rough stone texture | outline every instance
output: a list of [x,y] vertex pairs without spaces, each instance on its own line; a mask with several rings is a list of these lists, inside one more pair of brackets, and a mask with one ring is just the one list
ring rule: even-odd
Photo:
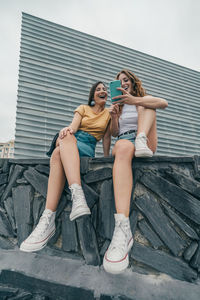
[[142,219],[138,224],[138,226],[140,230],[143,234],[146,239],[150,242],[154,249],[158,249],[159,247],[163,246],[163,242],[160,240],[159,236],[155,233],[144,219]]
[[129,216],[130,221],[130,225],[133,237],[134,235],[137,227],[138,217],[138,210],[137,212],[134,208],[130,214],[130,218]]
[[[98,229],[99,233],[103,238],[112,240],[112,233],[113,235],[115,221],[114,220],[115,206],[114,202],[113,191],[112,180],[107,180],[102,183],[100,194],[99,205],[99,216]],[[105,223],[104,219],[105,220],[107,221]]]
[[199,244],[195,241],[193,241],[185,250],[183,254],[184,259],[188,262],[189,262],[195,253],[197,249],[198,245]]
[[[122,276],[107,275],[102,268],[96,267],[94,287],[99,286],[98,276],[101,275],[104,288],[101,293],[95,292],[95,297],[92,290],[92,299],[148,299],[149,295],[142,298],[141,294],[137,298],[137,283],[134,296],[132,292],[133,282],[130,286],[130,294],[121,292],[111,293],[105,285],[105,279],[113,289],[113,278],[120,278],[119,287],[126,287],[130,280],[127,274],[131,278],[145,273],[148,277],[148,282],[154,280],[152,276],[162,277],[164,273],[180,280],[191,281],[196,278],[200,268],[200,251],[198,246],[200,234],[199,208],[200,200],[198,192],[199,182],[195,176],[199,171],[197,164],[193,157],[182,158],[162,157],[155,157],[151,158],[137,158],[133,160],[134,188],[132,192],[131,201],[130,223],[135,242],[131,253],[130,268]],[[63,270],[63,274],[69,269],[69,276],[63,275],[63,285],[70,285],[69,281],[74,281],[72,267],[79,260],[86,269],[87,264],[101,265],[104,254],[108,247],[114,230],[114,216],[115,210],[112,180],[112,171],[113,157],[96,159],[88,158],[81,159],[81,180],[88,204],[91,209],[91,216],[85,216],[78,219],[74,222],[69,221],[69,216],[71,209],[71,195],[67,181],[57,209],[56,218],[56,232],[46,247],[37,253],[29,254],[22,253],[23,260],[33,254],[29,276],[41,258],[58,257],[61,264],[66,262],[66,266]],[[11,237],[4,237],[0,232],[0,249],[7,249],[12,269],[15,264],[12,258],[14,252],[36,225],[44,209],[49,167],[49,160],[8,160],[3,170],[4,162],[0,161],[0,175],[9,176],[9,182],[0,186],[2,194],[5,198],[0,204],[0,210],[3,214],[1,230],[6,229],[5,224],[9,224]],[[161,292],[157,298],[155,294],[150,292],[154,299],[174,299],[172,294],[170,298],[164,298]],[[36,274],[40,274],[43,268],[45,271],[49,263],[45,265],[39,264]],[[56,268],[57,263],[50,270],[48,275],[60,274]],[[0,255],[0,268],[6,263]],[[140,283],[144,287],[143,292],[147,289],[147,281]],[[184,289],[184,298],[186,296],[188,289]],[[86,274],[77,270],[76,274]],[[172,293],[170,287],[167,293]],[[172,283],[177,282],[170,278]],[[69,264],[68,258],[73,262]],[[24,266],[24,262],[18,266]],[[188,297],[192,298],[191,292]]]
[[160,197],[164,200],[166,201],[172,206],[190,219],[198,224],[200,224],[200,201],[196,199],[176,185],[171,183],[165,179],[160,176],[155,175],[151,172],[142,175],[140,179],[140,182],[154,192]]
[[199,240],[199,238],[197,234],[185,221],[169,208],[163,203],[162,204],[163,208],[164,206],[165,211],[167,214],[171,219],[186,235],[192,239],[197,240]]
[[43,165],[39,164],[41,165],[36,165],[35,168],[37,171],[46,175],[49,175],[50,167],[48,166]]
[[48,177],[43,175],[36,171],[33,167],[29,167],[24,173],[24,176],[29,183],[33,186],[35,190],[41,194],[42,196],[46,198],[47,189],[48,181]]
[[171,250],[173,254],[177,256],[184,248],[186,244],[184,240],[182,239],[181,238],[173,228],[168,219],[164,214],[162,210],[157,202],[152,196],[153,195],[146,194],[144,195],[136,198],[135,203],[151,224],[155,231],[159,236],[165,244]]
[[147,265],[152,267],[157,270],[161,272],[163,272],[180,280],[184,280],[191,281],[191,282],[197,279],[197,273],[185,263],[179,259],[166,254],[159,250],[154,250],[148,247],[144,246],[141,245],[136,242],[135,241],[132,249],[131,252],[131,257],[137,261],[141,262]]
[[[31,299],[37,299],[36,296],[37,295],[35,287],[38,287],[38,290],[41,294],[45,290],[46,295],[39,299],[49,299],[53,300],[70,299],[93,300],[94,298],[92,291],[87,290],[82,288],[76,288],[54,283],[53,282],[49,282],[35,278],[28,277],[22,274],[16,272],[12,272],[8,270],[4,270],[0,276],[1,283],[8,283],[14,286],[20,286],[21,291],[17,290],[18,294],[14,299],[22,299],[26,300]],[[24,291],[27,287],[31,292]],[[11,292],[11,290],[8,291]]]
[[0,185],[6,184],[8,181],[8,174],[7,173],[3,173],[1,174],[0,175]]
[[27,238],[27,237],[30,233],[32,229],[33,221],[32,211],[33,193],[33,188],[29,185],[22,185],[15,188],[13,188],[13,194],[14,212],[16,223],[17,229],[17,233],[18,245],[20,245],[23,240]]
[[83,189],[86,199],[87,203],[90,209],[91,208],[92,208],[98,200],[99,198],[98,194],[89,186],[82,181],[82,185]]
[[111,178],[112,178],[112,169],[110,168],[101,168],[103,169],[99,169],[95,171],[89,171],[84,177],[84,181],[87,183],[100,182],[98,181],[105,180]]
[[28,184],[28,181],[24,178],[19,178],[21,179],[17,179],[16,182],[18,184]]
[[13,163],[10,167],[9,173],[8,182],[10,182],[11,178],[12,175],[15,168],[15,166]]
[[180,187],[187,192],[188,192],[194,196],[195,197],[200,198],[200,183],[195,180],[192,179],[180,173],[173,169],[166,171],[166,175],[168,175],[174,182],[175,183]]
[[200,272],[200,242],[198,242],[198,246],[197,250],[194,255],[190,263],[190,267],[191,266],[199,271],[197,272]]
[[33,202],[33,212],[32,214],[33,218],[33,222],[34,226],[36,226],[45,208],[45,201],[44,197],[38,194],[39,195],[35,195]]
[[6,186],[6,184],[4,184],[0,186],[0,200],[1,198],[3,193],[4,193]]
[[77,252],[79,247],[78,246],[78,241],[77,234],[76,223],[75,222],[71,222],[69,218],[70,213],[66,211],[65,210],[62,214],[62,249],[65,251],[73,251]]
[[81,174],[86,174],[88,172],[89,168],[89,161],[92,160],[88,157],[81,157],[80,160],[81,161],[80,166],[80,170]]
[[1,207],[0,212],[0,235],[4,237],[14,237],[14,235],[12,227],[6,215],[4,210]]
[[8,239],[0,236],[0,248],[3,249],[8,249],[6,250],[11,249],[12,249],[16,246]]
[[16,231],[16,224],[14,214],[14,208],[13,201],[12,197],[8,197],[4,202],[4,206],[9,220],[14,232]]
[[3,165],[2,169],[3,173],[8,173],[9,171],[10,166],[9,161],[8,159],[5,159]]
[[78,232],[79,239],[80,243],[80,246],[82,250],[83,255],[87,264],[95,265],[95,266],[100,264],[100,258],[99,254],[97,241],[95,231],[90,218],[87,214],[81,218],[78,218],[76,221]]
[[11,195],[11,191],[13,187],[14,186],[16,181],[21,175],[24,169],[22,166],[18,165],[16,165],[13,172],[9,182],[6,188],[2,197],[1,201],[4,201],[7,197]]

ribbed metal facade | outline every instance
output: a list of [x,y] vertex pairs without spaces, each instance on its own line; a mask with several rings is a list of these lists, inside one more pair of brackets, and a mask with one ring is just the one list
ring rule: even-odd
[[[74,110],[78,105],[87,103],[89,90],[92,84],[98,80],[102,80],[106,83],[114,79],[116,74],[120,69],[125,68],[132,70],[143,82],[144,86],[149,94],[165,98],[169,104],[167,110],[157,110],[157,123],[159,140],[157,154],[162,155],[192,155],[200,153],[200,105],[199,101],[200,95],[200,79],[199,72],[168,62],[134,50],[81,32],[23,13],[22,18],[21,44],[19,74],[17,109],[15,143],[15,158],[36,157],[44,157],[54,134],[71,122]],[[97,156],[102,155],[102,147],[100,144],[97,148]]]

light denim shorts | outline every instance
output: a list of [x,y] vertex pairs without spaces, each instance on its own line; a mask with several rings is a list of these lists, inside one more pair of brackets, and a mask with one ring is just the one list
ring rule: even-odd
[[119,140],[123,139],[128,140],[131,142],[135,145],[135,138],[136,140],[137,131],[132,131],[134,132],[128,132],[121,134],[123,135],[118,136],[118,139],[116,140]]

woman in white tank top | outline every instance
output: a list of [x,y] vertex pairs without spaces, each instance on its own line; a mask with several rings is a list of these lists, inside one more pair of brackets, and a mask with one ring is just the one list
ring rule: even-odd
[[146,93],[139,78],[133,73],[127,70],[122,70],[117,75],[116,79],[121,80],[121,90],[123,95],[112,98],[118,100],[109,109],[111,117],[111,123],[110,127],[112,136],[119,137],[111,153],[115,156],[113,168],[113,180],[116,210],[115,219],[115,227],[111,243],[104,257],[103,263],[104,269],[108,272],[117,274],[125,270],[129,263],[128,253],[133,245],[133,239],[130,227],[129,218],[130,201],[133,184],[132,163],[133,156],[142,157],[151,157],[156,150],[157,144],[156,115],[156,109],[165,109],[168,105],[166,100],[148,95]]

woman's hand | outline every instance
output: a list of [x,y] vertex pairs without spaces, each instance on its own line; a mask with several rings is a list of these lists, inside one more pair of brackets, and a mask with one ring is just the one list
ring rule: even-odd
[[[127,91],[122,88],[117,88],[118,90],[122,91],[123,95],[118,96],[111,98],[118,101],[115,101],[115,104],[127,104],[131,105],[142,106],[146,108],[155,109],[164,109],[168,106],[168,102],[164,99],[162,98],[156,97],[149,95],[141,96],[134,96],[132,95]],[[122,100],[117,100],[117,99],[121,99]]]
[[69,127],[66,127],[60,130],[59,134],[59,138],[61,138],[61,139],[65,137],[67,134],[68,131],[70,134],[74,134],[72,133],[74,132],[71,126],[67,126]]
[[119,105],[117,104],[112,104],[108,109],[109,112],[111,116],[111,118],[117,118],[119,115]]
[[[124,94],[117,96],[113,97],[112,100],[115,100],[115,104],[125,104],[134,105],[136,104],[136,100],[135,98],[137,97],[135,97],[129,93],[129,92],[122,88],[117,88],[117,90],[119,90]],[[119,99],[121,100],[118,100]]]

